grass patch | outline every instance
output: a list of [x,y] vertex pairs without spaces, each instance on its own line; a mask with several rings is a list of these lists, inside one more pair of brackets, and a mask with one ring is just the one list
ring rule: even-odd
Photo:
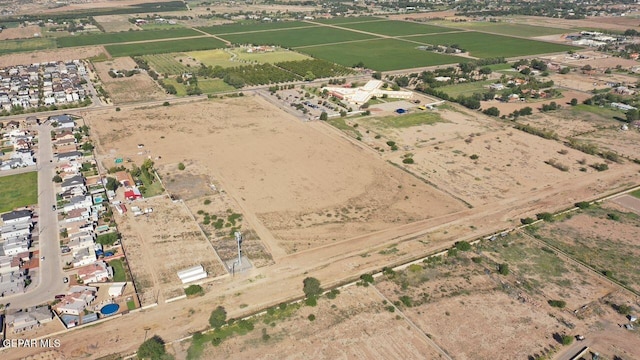
[[178,75],[187,72],[192,72],[192,69],[184,65],[175,59],[176,54],[166,53],[168,54],[161,54],[145,55],[141,57],[158,73],[163,74],[174,75]]
[[421,112],[417,113],[399,115],[395,116],[395,115],[379,118],[366,119],[365,121],[370,121],[381,127],[400,128],[404,128],[423,125],[432,125],[436,123],[444,121],[439,113],[431,112]]
[[135,302],[134,300],[130,300],[126,302],[127,308],[127,309],[131,311],[131,310],[135,310],[136,308]]
[[615,110],[608,107],[602,107],[593,105],[579,104],[570,108],[571,113],[575,116],[579,116],[585,112],[593,114],[601,117],[608,120],[612,120],[615,118],[624,118],[624,113],[620,111]]
[[451,31],[451,29],[438,26],[429,25],[418,23],[403,21],[375,21],[373,22],[368,22],[354,23],[341,25],[341,27],[389,36],[398,36],[420,34],[431,34]]
[[310,55],[346,66],[350,67],[362,61],[368,68],[380,71],[386,71],[457,63],[469,61],[470,60],[465,58],[434,53],[417,49],[417,44],[415,44],[393,39],[377,39],[373,40],[341,44],[336,44],[329,46],[317,46],[298,48],[297,50]]
[[56,47],[54,39],[46,38],[33,38],[35,39],[15,40],[4,40],[0,41],[0,54],[6,54],[18,52],[34,51],[36,50],[51,49]]
[[632,192],[629,194],[637,198],[640,198],[640,190],[637,190]]
[[447,93],[449,96],[454,98],[460,95],[468,96],[477,93],[484,93],[489,91],[489,89],[485,87],[496,82],[495,80],[488,80],[486,81],[482,81],[463,83],[439,87],[438,90]]
[[294,30],[264,31],[266,32],[223,35],[221,37],[235,44],[273,45],[277,45],[288,48],[303,46],[307,46],[348,41],[370,39],[374,36],[350,31],[327,27],[313,27],[311,28],[298,28]]
[[340,117],[335,117],[337,118],[332,118],[327,120],[327,123],[346,133],[348,135],[354,138],[357,138],[362,136],[362,134],[356,129],[346,123],[345,119]]
[[110,45],[104,46],[112,57],[135,56],[153,54],[157,54],[203,50],[221,48],[226,47],[225,43],[214,38],[202,36],[204,37],[179,40],[158,41],[145,43]]
[[[0,177],[0,213],[8,212],[16,208],[34,204],[38,202],[37,196],[38,192],[37,175],[37,171],[27,173]],[[43,211],[50,210],[48,209],[44,209]]]
[[190,57],[194,58],[198,61],[208,66],[216,67],[214,66],[229,67],[241,65],[238,62],[230,61],[231,57],[229,53],[222,49],[217,49],[215,50],[196,51],[185,53]]
[[69,47],[95,45],[113,44],[138,41],[143,41],[165,39],[178,38],[203,35],[199,32],[191,29],[183,28],[178,29],[160,30],[130,31],[111,33],[101,33],[77,35],[66,37],[57,38],[58,47]]
[[582,49],[578,47],[525,39],[499,35],[498,35],[470,31],[466,32],[417,36],[413,36],[408,39],[426,44],[435,45],[449,45],[456,44],[470,52],[471,56],[482,58],[501,57],[510,57],[561,52]]
[[110,260],[109,264],[113,269],[113,281],[116,282],[126,282],[127,280],[127,276],[126,271],[124,267],[124,265],[121,259]]

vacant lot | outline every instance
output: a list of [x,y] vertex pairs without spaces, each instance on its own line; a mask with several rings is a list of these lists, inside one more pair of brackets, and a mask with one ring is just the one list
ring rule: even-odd
[[[262,359],[281,358],[284,352],[290,358],[338,359],[343,358],[364,358],[407,359],[414,358],[437,359],[442,358],[425,334],[411,326],[407,321],[384,309],[382,299],[373,288],[351,287],[343,290],[334,300],[320,298],[317,307],[290,305],[283,311],[275,310],[272,316],[268,314],[255,319],[255,329],[246,335],[233,337],[226,340],[218,347],[213,347],[209,341],[202,349],[199,358],[223,357],[229,359],[258,358]],[[191,345],[191,341],[173,346],[176,350],[183,352]],[[309,315],[315,316],[313,321],[308,320]],[[268,333],[269,337],[266,341],[263,332]]]
[[29,26],[10,27],[3,29],[0,33],[0,40],[21,39],[27,39],[32,38],[37,34],[37,36],[41,36],[41,28],[36,25],[31,25]]
[[[402,224],[449,213],[462,209],[463,205],[404,172],[380,160],[369,152],[339,138],[322,123],[304,124],[261,99],[247,97],[233,100],[203,102],[184,105],[132,111],[126,114],[110,113],[92,115],[91,126],[100,139],[103,154],[135,155],[138,151],[137,144],[144,143],[148,156],[152,156],[158,164],[175,164],[188,159],[206,175],[219,180],[225,192],[239,203],[245,220],[257,233],[274,256],[314,247]],[[137,128],[136,132],[127,130],[134,120]],[[184,112],[191,114],[187,119],[183,117]],[[104,161],[113,161],[110,155]]]
[[38,192],[37,179],[37,171],[27,173],[0,177],[0,213],[8,212],[15,208],[22,207],[28,205],[33,205],[37,204],[37,196]]
[[489,34],[477,32],[461,32],[459,33],[441,34],[418,36],[405,37],[406,39],[432,45],[451,45],[456,44],[469,52],[471,56],[482,58],[501,57],[510,57],[550,53],[581,49],[577,47],[553,43],[529,40],[513,37]]
[[376,21],[372,22],[368,22],[345,24],[338,25],[341,27],[388,36],[397,36],[421,34],[428,34],[455,31],[455,30],[442,27],[411,22],[399,21]]
[[21,65],[53,61],[63,61],[71,59],[84,59],[104,54],[106,50],[101,46],[93,46],[91,47],[70,48],[50,50],[36,51],[20,53],[16,53],[5,55],[0,55],[0,62],[6,66],[15,65]]
[[58,38],[57,43],[59,47],[67,47],[93,45],[98,45],[118,43],[140,41],[177,38],[202,35],[201,33],[191,29],[181,28],[180,29],[160,30],[130,31],[111,33],[85,34]]
[[548,224],[546,223],[537,230],[536,234],[540,235],[544,240],[602,272],[636,290],[640,292],[640,246],[637,241],[637,229],[640,224],[640,216],[616,204],[606,203],[601,207],[586,210],[579,214],[565,220]]
[[109,95],[115,104],[121,104],[144,101],[155,100],[159,100],[165,98],[165,92],[145,73],[141,73],[128,77],[113,78],[108,74],[111,69],[117,70],[133,70],[136,66],[135,62],[129,57],[125,57],[107,61],[94,63],[95,68]]
[[131,56],[153,54],[157,54],[203,50],[221,48],[226,46],[223,42],[211,37],[200,37],[180,40],[158,41],[132,44],[112,45],[105,46],[106,50],[114,57]]
[[350,67],[357,63],[362,62],[369,68],[380,71],[385,71],[432,66],[436,65],[451,64],[467,61],[467,59],[455,56],[443,55],[432,52],[424,51],[415,48],[419,45],[393,39],[379,39],[373,40],[339,44],[303,47],[296,49],[299,51],[346,66]]
[[105,32],[109,33],[114,32],[120,32],[132,30],[139,30],[140,28],[133,24],[129,20],[129,15],[105,15],[101,16],[94,16],[95,20],[103,27]]

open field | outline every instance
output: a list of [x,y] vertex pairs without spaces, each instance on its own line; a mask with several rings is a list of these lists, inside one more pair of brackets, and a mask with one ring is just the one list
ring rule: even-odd
[[373,38],[374,36],[356,32],[328,27],[317,26],[317,27],[292,29],[286,30],[268,31],[253,33],[242,33],[221,35],[220,37],[235,44],[274,45],[290,48],[301,46],[309,46],[323,44],[369,39]]
[[[213,94],[226,91],[231,91],[235,89],[235,88],[227,84],[221,79],[198,79],[198,86],[203,94]],[[175,87],[177,92],[176,95],[181,97],[183,96],[187,96],[187,89],[184,83],[178,83],[175,78],[162,79],[165,84],[173,85]]]
[[186,72],[190,72],[192,70],[177,59],[177,57],[183,54],[168,53],[163,54],[145,55],[141,56],[151,67],[155,71],[160,74],[178,75]]
[[94,18],[104,29],[105,33],[120,32],[132,30],[139,30],[139,27],[132,23],[128,21],[129,15],[104,15],[102,16],[95,16]]
[[268,63],[275,63],[287,61],[295,61],[306,60],[310,59],[309,56],[294,51],[283,49],[277,49],[271,52],[255,53],[257,52],[251,53],[246,52],[246,49],[241,48],[239,49],[233,49],[232,52],[236,54],[240,60],[247,62]]
[[572,31],[570,29],[538,26],[523,24],[515,22],[504,21],[502,22],[490,22],[486,21],[482,22],[473,21],[469,22],[462,22],[440,21],[436,23],[445,27],[472,30],[519,37],[526,37],[528,38],[568,33]]
[[37,204],[37,196],[38,192],[37,179],[37,171],[27,173],[5,176],[0,177],[0,214],[9,211],[15,208],[22,207],[28,205],[33,205]]
[[213,35],[256,32],[257,33],[268,32],[271,30],[292,29],[297,28],[313,27],[317,25],[296,21],[282,21],[284,22],[261,23],[254,23],[250,22],[244,23],[237,23],[198,28],[198,29]]
[[[617,114],[619,113],[609,109],[579,104],[575,108],[564,103],[570,101],[570,97],[566,96],[562,99],[553,100],[564,107],[552,113],[544,113],[534,112],[534,114],[528,117],[529,122],[540,128],[553,129],[561,138],[572,138],[584,134],[586,134],[613,127],[619,128],[619,122],[611,117],[603,116],[607,110]],[[525,103],[526,106],[541,106],[537,103]],[[590,110],[599,111],[602,114],[596,114]],[[504,112],[505,114],[513,110]],[[578,99],[580,103],[582,99]]]
[[345,24],[338,25],[341,27],[383,35],[390,36],[400,36],[422,34],[429,34],[453,31],[456,30],[442,27],[411,22],[401,21],[392,21],[380,21]]
[[28,26],[12,27],[4,28],[0,34],[0,40],[23,39],[28,39],[33,38],[37,33],[37,36],[41,36],[41,28],[36,25],[30,25]]
[[[191,358],[207,359],[217,357],[228,359],[239,359],[254,358],[267,359],[282,358],[282,354],[286,353],[288,358],[341,359],[365,359],[374,358],[397,359],[438,359],[442,358],[423,333],[411,327],[407,321],[384,309],[381,298],[372,287],[353,287],[343,289],[335,299],[320,298],[316,307],[311,307],[297,304],[288,306],[284,311],[278,310],[255,319],[255,329],[242,337],[237,335],[226,340],[218,347],[211,346],[211,341],[201,341],[201,356]],[[183,353],[192,342],[189,341],[174,345],[174,352]],[[271,336],[265,341],[262,336],[263,330]],[[314,321],[307,320],[312,313],[315,317]],[[198,353],[192,350],[191,354]]]
[[226,46],[223,42],[211,37],[203,37],[199,38],[195,38],[180,40],[158,41],[142,43],[115,45],[110,45],[104,46],[112,57],[133,56],[140,55],[195,51],[198,50],[205,50],[219,48],[223,48]]
[[[134,155],[138,153],[137,144],[144,143],[149,156],[158,157],[158,164],[176,164],[188,157],[205,174],[219,180],[225,191],[239,202],[244,219],[275,256],[320,246],[344,239],[397,225],[450,213],[465,208],[461,204],[402,171],[378,159],[370,152],[335,137],[335,133],[321,123],[303,124],[260,98],[245,97],[233,100],[200,102],[191,104],[132,111],[127,114],[112,113],[92,115],[92,127],[105,147],[102,154]],[[131,119],[136,119],[137,132],[122,131],[130,125]],[[113,161],[109,155],[102,160],[106,163]],[[181,117],[188,112],[188,120]]]
[[624,131],[620,130],[621,123],[614,122],[610,127],[598,130],[593,132],[580,134],[581,135],[575,137],[575,139],[592,144],[595,144],[599,149],[612,151],[622,156],[627,157],[630,159],[640,159],[639,150],[640,152],[640,133],[632,128],[628,131]]
[[[366,41],[338,44],[304,47],[297,50],[311,55],[315,57],[325,59],[349,67],[361,61],[369,68],[380,71],[386,71],[457,63],[468,60],[461,57],[445,55],[419,50],[415,48],[418,45],[393,39],[376,39]],[[402,57],[397,55],[402,53]]]
[[84,59],[105,54],[105,49],[101,46],[93,46],[91,47],[70,48],[62,49],[57,49],[34,51],[30,52],[16,53],[4,55],[0,55],[0,62],[6,66],[17,65],[55,61],[63,61],[71,59]]
[[316,19],[311,22],[316,22],[326,24],[333,24],[337,25],[339,24],[358,23],[362,22],[381,21],[386,21],[386,19],[380,17],[368,16],[361,16],[357,17],[336,17],[329,19]]
[[0,43],[0,55],[5,54],[20,52],[27,52],[46,49],[51,49],[56,47],[54,39],[44,38],[30,38],[32,39],[18,40],[2,40]]
[[190,216],[185,206],[180,203],[173,203],[167,196],[159,196],[141,201],[137,201],[136,205],[142,207],[150,207],[154,209],[153,213],[147,216],[136,217],[130,212],[126,213],[119,221],[123,246],[125,247],[129,264],[133,273],[133,279],[140,294],[143,305],[165,300],[183,294],[183,285],[175,272],[200,264],[204,267],[210,277],[215,277],[226,273],[224,267],[217,259],[215,253],[208,241],[201,233],[197,225]]
[[506,36],[489,34],[477,32],[459,32],[461,33],[440,34],[404,37],[406,39],[432,45],[449,45],[456,44],[469,52],[471,56],[482,58],[501,57],[510,57],[549,53],[569,51],[570,50],[579,50],[579,47],[553,43],[530,40]]
[[129,31],[112,33],[105,33],[78,35],[67,37],[62,37],[57,39],[57,43],[59,47],[68,47],[94,45],[112,44],[139,41],[155,40],[196,36],[203,35],[199,32],[191,29],[183,28],[178,29],[162,30]]
[[118,70],[131,70],[136,67],[136,63],[129,57],[122,57],[107,61],[94,63],[95,69],[111,99],[116,104],[121,104],[144,101],[159,100],[165,98],[165,92],[145,73],[135,74],[130,77],[113,78],[108,74],[111,69]]
[[239,64],[230,60],[232,56],[228,51],[221,49],[217,49],[213,50],[193,51],[186,53],[189,57],[194,58],[201,63],[205,65],[215,67],[215,66],[228,67],[238,66]]
[[485,81],[480,81],[463,83],[439,87],[438,90],[444,92],[451,97],[455,98],[460,95],[468,96],[472,95],[476,93],[484,93],[489,91],[488,86],[496,82],[496,80],[487,80]]
[[612,202],[606,202],[600,207],[584,210],[569,219],[565,219],[552,223],[546,223],[536,229],[535,233],[548,243],[555,246],[578,259],[628,286],[636,291],[640,291],[640,246],[637,241],[637,229],[640,224],[640,216],[621,206]]

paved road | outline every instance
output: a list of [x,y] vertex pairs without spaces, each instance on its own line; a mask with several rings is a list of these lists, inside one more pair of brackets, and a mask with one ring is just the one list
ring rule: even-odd
[[55,295],[64,292],[66,287],[62,280],[64,276],[62,268],[60,248],[58,242],[58,231],[56,213],[51,209],[55,202],[54,184],[52,180],[55,169],[55,162],[49,162],[54,159],[50,134],[52,129],[51,125],[41,125],[37,127],[39,143],[37,155],[38,163],[38,189],[39,223],[35,231],[40,231],[39,240],[40,256],[44,256],[45,260],[40,262],[40,268],[36,270],[38,275],[34,279],[34,283],[28,288],[26,293],[17,295],[8,296],[2,299],[3,304],[9,303],[11,308],[21,308],[33,306],[53,300]]

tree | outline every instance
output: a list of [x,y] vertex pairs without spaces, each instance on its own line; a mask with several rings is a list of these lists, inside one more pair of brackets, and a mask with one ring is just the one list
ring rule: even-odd
[[483,113],[487,115],[492,116],[498,117],[500,114],[500,112],[498,108],[496,107],[490,107],[490,108],[483,110]]
[[571,107],[572,106],[576,106],[578,104],[578,100],[576,98],[572,98],[570,102]]
[[468,242],[464,241],[458,241],[460,242],[456,242],[455,245],[456,249],[460,250],[461,251],[467,251],[471,250],[471,246]]
[[382,76],[381,72],[374,72],[372,75],[373,78],[379,80],[383,77]]
[[307,298],[311,297],[315,297],[321,294],[322,293],[322,289],[320,285],[320,281],[317,279],[312,277],[308,277],[303,280],[303,291],[305,295]]
[[304,77],[304,80],[307,81],[312,81],[316,79],[316,75],[312,72],[311,71],[307,71]]
[[63,181],[61,177],[59,175],[55,175],[52,180],[54,181],[52,182],[61,183]]
[[91,142],[85,142],[81,147],[82,150],[85,151],[91,151],[95,148],[94,147]]
[[116,179],[111,177],[107,177],[107,181],[105,185],[106,189],[109,190],[114,191],[118,188],[119,184],[119,183]]
[[631,122],[640,119],[640,112],[636,109],[631,109],[626,112],[626,118],[628,122]]
[[166,358],[166,352],[163,339],[156,335],[141,344],[137,351],[137,357],[140,359],[149,359],[153,360]]
[[219,328],[226,324],[227,313],[223,306],[219,306],[214,310],[213,310],[211,314],[209,319],[209,323],[212,328]]
[[328,120],[328,116],[327,112],[323,111],[320,115],[319,119],[323,121],[324,121]]
[[491,68],[487,67],[483,67],[479,69],[479,73],[482,75],[488,75],[492,73],[492,72]]

